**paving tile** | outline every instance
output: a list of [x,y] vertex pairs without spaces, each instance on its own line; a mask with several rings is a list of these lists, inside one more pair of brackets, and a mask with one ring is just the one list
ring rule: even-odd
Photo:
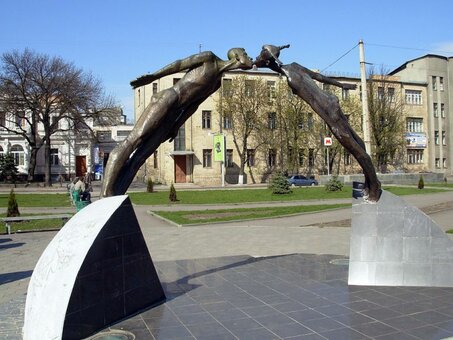
[[251,318],[243,318],[245,319],[240,319],[222,322],[222,325],[233,333],[249,330],[256,329],[264,327],[263,326],[255,320]]
[[364,323],[352,326],[351,328],[357,331],[370,337],[375,337],[379,335],[384,335],[396,332],[398,330],[394,328],[381,322],[375,321],[377,322],[365,323]]
[[304,335],[312,333],[312,330],[311,330],[296,322],[292,322],[294,323],[286,324],[281,324],[270,327],[268,327],[270,330],[272,332],[283,338],[293,337],[295,336]]
[[188,338],[192,337],[192,335],[186,327],[182,326],[176,326],[174,327],[168,327],[151,329],[151,333],[155,339],[175,339]]
[[262,328],[258,328],[249,330],[239,330],[235,331],[235,335],[240,339],[249,340],[272,340],[279,339],[279,337],[278,336],[267,329],[263,327]]
[[372,322],[375,320],[358,312],[350,312],[352,313],[337,315],[338,316],[333,316],[332,319],[341,323],[346,326],[351,327],[362,324]]
[[337,329],[344,328],[344,325],[330,318],[326,318],[307,320],[303,322],[301,322],[304,326],[314,331],[315,332],[320,333],[329,331]]
[[372,339],[350,328],[340,328],[334,330],[320,333],[320,335],[326,338],[326,339],[337,340],[357,340]]
[[453,336],[453,333],[447,331],[443,329],[430,325],[426,326],[404,331],[409,334],[417,337],[421,339],[441,339],[451,337]]
[[303,322],[308,320],[325,318],[326,316],[312,309],[307,309],[303,310],[286,313],[287,315],[296,321],[303,323]]
[[388,308],[377,308],[379,309],[375,309],[363,311],[361,313],[377,320],[385,320],[397,317],[401,315],[401,313]]
[[451,317],[447,315],[440,313],[436,311],[427,311],[423,312],[417,313],[411,315],[412,317],[416,319],[424,322],[428,324],[434,324],[447,321],[451,319]]
[[384,323],[396,329],[401,330],[406,330],[420,327],[424,325],[426,325],[426,323],[422,321],[411,316],[410,316],[405,315],[394,318],[385,320]]

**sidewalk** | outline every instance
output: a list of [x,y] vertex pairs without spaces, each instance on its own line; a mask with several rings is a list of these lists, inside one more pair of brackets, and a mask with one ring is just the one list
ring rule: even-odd
[[[420,290],[404,290],[407,301],[383,294],[377,289],[364,290],[365,295],[360,298],[347,288],[345,269],[329,265],[327,259],[342,258],[349,255],[349,228],[323,227],[323,223],[334,223],[350,218],[350,208],[346,209],[266,220],[259,220],[190,227],[177,228],[149,214],[150,206],[135,206],[134,208],[153,260],[158,268],[168,296],[172,297],[164,306],[165,313],[160,319],[168,321],[169,314],[181,321],[168,328],[161,328],[160,337],[152,327],[144,326],[140,332],[147,332],[143,339],[166,339],[164,331],[182,332],[192,339],[197,338],[194,324],[185,324],[184,320],[210,316],[210,325],[222,323],[219,329],[232,331],[228,337],[216,337],[211,334],[210,338],[250,339],[248,335],[240,336],[235,333],[234,325],[222,322],[220,315],[207,311],[206,299],[216,297],[231,309],[223,317],[241,316],[241,322],[259,323],[258,328],[246,329],[253,333],[257,329],[269,335],[260,338],[282,338],[272,326],[268,327],[250,314],[254,303],[250,299],[272,287],[268,294],[276,294],[271,303],[271,295],[258,296],[262,306],[254,312],[273,312],[275,321],[283,317],[283,308],[294,308],[291,313],[299,312],[305,315],[319,313],[316,319],[326,327],[331,324],[343,329],[346,321],[341,322],[320,305],[313,305],[321,301],[333,311],[349,312],[371,323],[379,323],[380,327],[396,334],[400,332],[398,328],[385,328],[390,326],[373,313],[373,320],[363,309],[358,316],[345,302],[373,300],[371,310],[390,307],[386,303],[410,303],[421,299]],[[56,232],[0,235],[0,316],[0,339],[19,339],[27,286],[33,269],[40,255]],[[453,191],[438,194],[407,196],[406,200],[418,208],[453,201]],[[284,322],[290,322],[300,331],[316,335],[321,339],[329,337],[306,317],[295,323],[294,317]],[[233,285],[230,289],[241,287],[241,291],[230,298],[218,296],[227,274],[226,280]],[[139,316],[124,324],[124,329],[138,329],[130,325],[142,324],[146,317]],[[197,309],[196,314],[178,315],[184,305],[182,301]],[[190,279],[195,268],[218,268],[213,272],[202,275],[198,272],[194,278]],[[446,226],[453,221],[453,210],[437,214],[442,215]],[[434,290],[423,298],[432,298],[446,292],[453,297],[452,290]],[[175,290],[192,285],[200,287],[190,292],[182,291],[175,296]],[[446,322],[453,318],[440,312],[428,311]],[[198,338],[206,338],[206,331],[211,329],[202,322],[197,326],[204,330]],[[447,310],[449,300],[444,298],[443,302],[439,301],[436,308]],[[262,276],[272,272],[262,270],[264,263],[272,269],[273,277]],[[220,270],[219,263],[233,264],[233,268]],[[357,332],[355,325],[349,323],[346,330]],[[305,266],[305,279],[301,280],[301,269],[297,266]],[[290,295],[297,286],[298,292],[305,291],[302,295]],[[294,273],[284,270],[285,262]],[[183,206],[178,205],[167,207],[174,210]],[[420,321],[416,327],[429,325]],[[175,303],[181,304],[177,309],[172,308]],[[428,324],[436,330],[444,329]],[[240,306],[240,297],[246,305]],[[160,309],[148,311],[156,314]],[[360,339],[368,338],[361,333]],[[442,330],[448,336],[453,334]],[[197,301],[205,301],[199,305]],[[385,293],[397,294],[391,291]],[[245,291],[250,295],[244,296]]]

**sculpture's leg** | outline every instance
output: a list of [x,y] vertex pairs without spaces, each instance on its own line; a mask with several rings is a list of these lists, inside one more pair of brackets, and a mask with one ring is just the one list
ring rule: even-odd
[[[325,120],[341,145],[353,155],[361,167],[365,178],[365,187],[367,199],[374,202],[378,201],[381,193],[380,187],[380,183],[378,179],[370,156],[366,152],[365,145],[363,141],[352,128],[341,110],[338,101],[335,96],[334,100],[329,101],[328,113],[336,112],[328,117],[330,118]],[[330,121],[332,117],[335,121]]]

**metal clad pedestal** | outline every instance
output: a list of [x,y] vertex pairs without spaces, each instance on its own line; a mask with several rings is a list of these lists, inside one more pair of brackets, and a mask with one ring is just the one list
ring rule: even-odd
[[353,199],[350,250],[349,275],[348,284],[353,285],[418,286],[445,287],[453,287],[453,242],[433,220],[417,208],[409,205],[401,198],[383,190],[381,198],[378,203],[367,203],[361,198]]
[[97,201],[89,205],[71,218],[50,243],[41,256],[34,270],[28,289],[25,311],[23,335],[25,339],[79,339],[84,338],[109,325],[141,310],[164,301],[165,296],[128,196],[116,196]]

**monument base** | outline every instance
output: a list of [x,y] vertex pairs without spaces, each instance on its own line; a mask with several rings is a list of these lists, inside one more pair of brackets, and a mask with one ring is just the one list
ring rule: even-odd
[[441,287],[453,287],[453,242],[433,220],[417,208],[410,205],[401,198],[383,190],[380,200],[376,203],[368,203],[362,198],[354,198],[352,208],[352,220],[350,246],[349,275],[348,283],[352,285],[391,286],[418,286]]
[[72,217],[48,245],[39,260],[33,272],[28,290],[25,311],[23,334],[25,339],[79,339],[84,338],[104,328],[109,325],[165,300],[165,296],[130,201],[127,196],[115,196],[97,201],[89,205]]

